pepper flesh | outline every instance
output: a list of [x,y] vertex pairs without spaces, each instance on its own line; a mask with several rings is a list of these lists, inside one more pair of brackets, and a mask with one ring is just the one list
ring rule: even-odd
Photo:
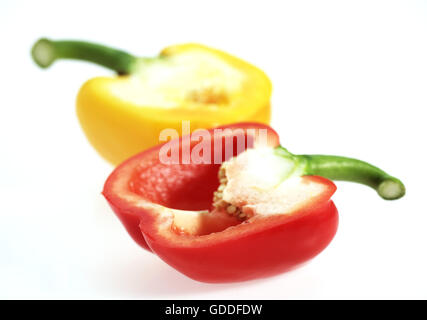
[[158,144],[161,131],[167,127],[181,132],[182,120],[191,121],[191,131],[237,122],[250,121],[268,124],[270,120],[271,83],[267,76],[259,69],[240,59],[221,51],[198,44],[184,44],[167,47],[156,58],[137,58],[125,52],[95,44],[77,41],[53,41],[41,38],[34,46],[32,52],[34,59],[39,66],[46,68],[58,59],[78,59],[94,62],[119,72],[119,77],[100,77],[89,80],[81,88],[77,97],[76,107],[79,120],[87,138],[100,155],[113,164],[118,164],[133,155]]
[[[161,145],[133,157],[118,167],[107,180],[103,193],[110,204],[133,238],[144,248],[148,248],[170,265],[195,280],[206,282],[235,282],[270,276],[291,269],[313,257],[323,250],[332,239],[337,229],[338,219],[337,211],[330,199],[336,188],[332,182],[320,177],[303,177],[303,183],[314,183],[322,186],[322,192],[306,201],[292,212],[264,217],[255,217],[244,222],[229,215],[223,211],[213,209],[211,198],[219,183],[217,176],[220,164],[161,164],[158,156]],[[268,129],[267,146],[276,147],[279,143],[278,136],[271,128],[258,124],[237,124],[234,128],[245,128],[247,139],[252,139],[247,129]],[[212,144],[223,136],[216,136],[211,129]],[[180,144],[189,137],[182,137]],[[210,212],[199,212],[211,208]]]

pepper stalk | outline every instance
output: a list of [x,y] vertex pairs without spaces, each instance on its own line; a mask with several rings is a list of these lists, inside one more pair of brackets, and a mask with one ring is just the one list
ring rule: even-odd
[[301,175],[318,175],[333,180],[354,182],[366,185],[374,189],[384,200],[393,200],[401,198],[405,195],[405,185],[398,179],[388,174],[382,170],[366,162],[356,159],[339,156],[327,155],[294,155],[284,148],[280,146],[276,148],[276,154],[291,161],[295,167],[292,172]]
[[37,65],[43,68],[48,68],[55,60],[62,59],[71,59],[87,61],[100,65],[115,71],[119,74],[131,74],[135,69],[137,64],[138,58],[124,51],[98,44],[81,41],[55,41],[44,38],[37,41],[33,46],[31,52],[33,58]]

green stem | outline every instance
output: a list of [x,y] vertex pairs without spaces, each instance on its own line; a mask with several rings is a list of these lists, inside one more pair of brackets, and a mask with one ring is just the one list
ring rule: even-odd
[[371,187],[376,190],[381,197],[385,199],[390,200],[401,198],[405,193],[405,188],[402,182],[398,179],[389,175],[380,169],[366,162],[355,159],[337,156],[321,155],[299,155],[306,160],[306,165],[305,173],[309,175],[317,175],[325,177],[332,180],[336,180],[349,181],[364,184]]
[[43,38],[37,41],[34,45],[31,52],[33,58],[37,65],[43,68],[48,68],[56,59],[74,59],[92,62],[103,66],[113,70],[120,74],[127,74],[131,73],[135,65],[137,58],[130,54],[120,50],[96,44],[80,41],[54,41]]

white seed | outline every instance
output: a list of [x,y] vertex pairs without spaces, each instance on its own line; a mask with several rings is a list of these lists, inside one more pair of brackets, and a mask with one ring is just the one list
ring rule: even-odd
[[240,218],[245,218],[246,216],[246,214],[244,213],[242,213],[237,216]]
[[218,176],[220,179],[225,177],[225,170],[221,168],[218,173]]
[[224,201],[224,200],[220,200],[217,202],[219,207],[221,208],[222,207],[226,207],[227,206],[227,202]]
[[230,215],[231,214],[235,213],[237,209],[234,205],[231,205],[227,207],[227,211]]

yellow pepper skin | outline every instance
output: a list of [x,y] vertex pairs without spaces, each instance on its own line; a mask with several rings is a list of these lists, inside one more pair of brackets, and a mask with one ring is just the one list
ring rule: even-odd
[[[95,61],[97,58],[78,57],[77,59],[89,60],[114,69],[123,75],[111,77],[100,77],[89,80],[81,88],[78,94],[76,104],[77,116],[88,139],[101,156],[111,163],[116,165],[135,154],[160,143],[159,137],[162,130],[168,128],[174,129],[181,133],[182,121],[190,121],[191,131],[208,128],[231,123],[248,121],[268,124],[270,120],[270,100],[272,87],[269,78],[259,69],[240,59],[221,51],[198,44],[181,44],[165,48],[157,58],[139,58],[132,61],[122,69],[111,67],[111,60],[106,63]],[[33,48],[33,58],[42,67],[48,67],[53,61],[46,62],[46,48],[37,48],[37,42]],[[76,58],[58,54],[52,60],[59,58]],[[49,40],[41,39],[43,45]],[[74,42],[61,42],[68,44]]]

